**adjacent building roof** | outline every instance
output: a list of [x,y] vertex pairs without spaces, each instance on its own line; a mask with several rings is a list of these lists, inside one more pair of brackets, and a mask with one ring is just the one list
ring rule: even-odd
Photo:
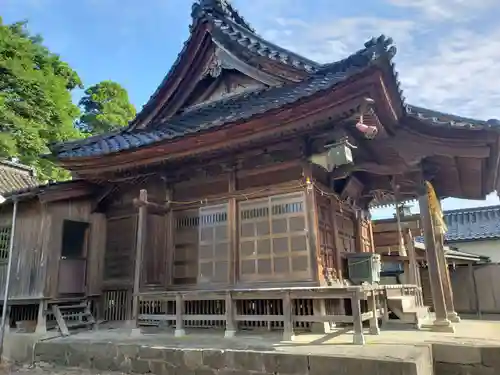
[[5,196],[14,191],[34,187],[38,185],[35,173],[33,169],[27,166],[15,162],[4,160],[0,160],[0,195]]
[[444,218],[449,230],[446,235],[446,241],[451,242],[466,241],[488,239],[496,239],[500,238],[500,205],[495,206],[481,207],[466,209],[451,210],[444,212]]

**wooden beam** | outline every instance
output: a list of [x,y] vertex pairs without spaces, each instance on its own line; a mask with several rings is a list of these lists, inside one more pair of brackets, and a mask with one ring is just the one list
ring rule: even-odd
[[170,203],[163,205],[162,205],[139,198],[134,198],[133,201],[134,206],[139,208],[140,209],[142,207],[146,207],[150,213],[157,214],[164,214],[168,213],[171,209],[171,205]]
[[362,162],[364,163],[342,166],[337,168],[331,172],[331,176],[334,180],[346,178],[350,174],[356,172],[366,172],[371,174],[380,175],[384,175],[391,176],[397,174],[402,174],[407,172],[416,171],[417,167],[404,164],[381,164],[370,162]]

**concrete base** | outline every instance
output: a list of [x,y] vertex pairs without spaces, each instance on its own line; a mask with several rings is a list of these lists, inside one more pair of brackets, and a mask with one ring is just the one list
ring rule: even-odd
[[354,334],[353,340],[353,344],[358,345],[364,345],[366,342],[363,334]]
[[447,316],[448,320],[453,323],[457,323],[461,322],[461,320],[459,316],[456,312],[450,312],[452,313],[448,313]]
[[137,328],[132,328],[130,332],[130,337],[141,337],[142,335],[141,329],[136,327]]
[[295,339],[295,335],[294,333],[290,334],[285,334],[284,332],[282,340],[285,341],[294,341]]
[[332,332],[331,326],[330,323],[326,322],[324,323],[313,323],[311,327],[311,332],[317,334],[327,334]]
[[434,332],[438,332],[455,333],[455,329],[454,327],[448,319],[444,319],[446,320],[436,320],[431,324],[426,324],[422,325],[422,329],[423,328],[429,329]]
[[369,331],[371,335],[380,335],[380,329],[377,325],[377,327],[370,327]]
[[232,338],[236,336],[236,331],[234,330],[225,330],[224,335],[225,338]]
[[174,334],[175,337],[181,337],[186,336],[185,330],[183,329],[175,329]]

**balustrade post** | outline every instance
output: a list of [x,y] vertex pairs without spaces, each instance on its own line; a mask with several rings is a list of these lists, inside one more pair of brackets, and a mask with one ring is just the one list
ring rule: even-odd
[[231,292],[228,292],[225,297],[225,307],[226,323],[226,327],[224,335],[225,338],[231,338],[235,336],[236,332],[236,324],[234,319],[235,311],[235,301],[233,300]]
[[357,345],[365,345],[365,339],[363,333],[363,325],[361,317],[361,292],[358,288],[353,294],[351,298],[351,302],[354,334],[353,337],[353,343]]
[[175,334],[174,332],[175,337],[180,337],[185,336],[184,323],[184,301],[182,296],[180,293],[176,295],[175,305],[176,309],[176,317]]
[[370,320],[370,333],[373,335],[378,335],[380,334],[380,330],[378,324],[377,303],[377,294],[375,290],[372,290],[370,295],[367,297],[369,298],[368,302],[369,308],[373,313],[373,314]]
[[38,334],[43,334],[47,333],[47,329],[46,318],[47,313],[48,305],[46,300],[41,300],[39,303],[37,319],[37,323],[35,331]]
[[292,303],[291,298],[289,292],[286,292],[283,298],[283,316],[284,322],[283,341],[292,341],[294,338],[294,329],[293,322]]

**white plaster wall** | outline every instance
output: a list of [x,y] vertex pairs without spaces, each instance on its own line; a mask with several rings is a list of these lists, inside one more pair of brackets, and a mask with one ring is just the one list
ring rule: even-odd
[[459,250],[470,253],[490,257],[492,263],[500,263],[500,240],[497,239],[493,240],[486,240],[454,243],[449,243],[450,246],[457,247]]

